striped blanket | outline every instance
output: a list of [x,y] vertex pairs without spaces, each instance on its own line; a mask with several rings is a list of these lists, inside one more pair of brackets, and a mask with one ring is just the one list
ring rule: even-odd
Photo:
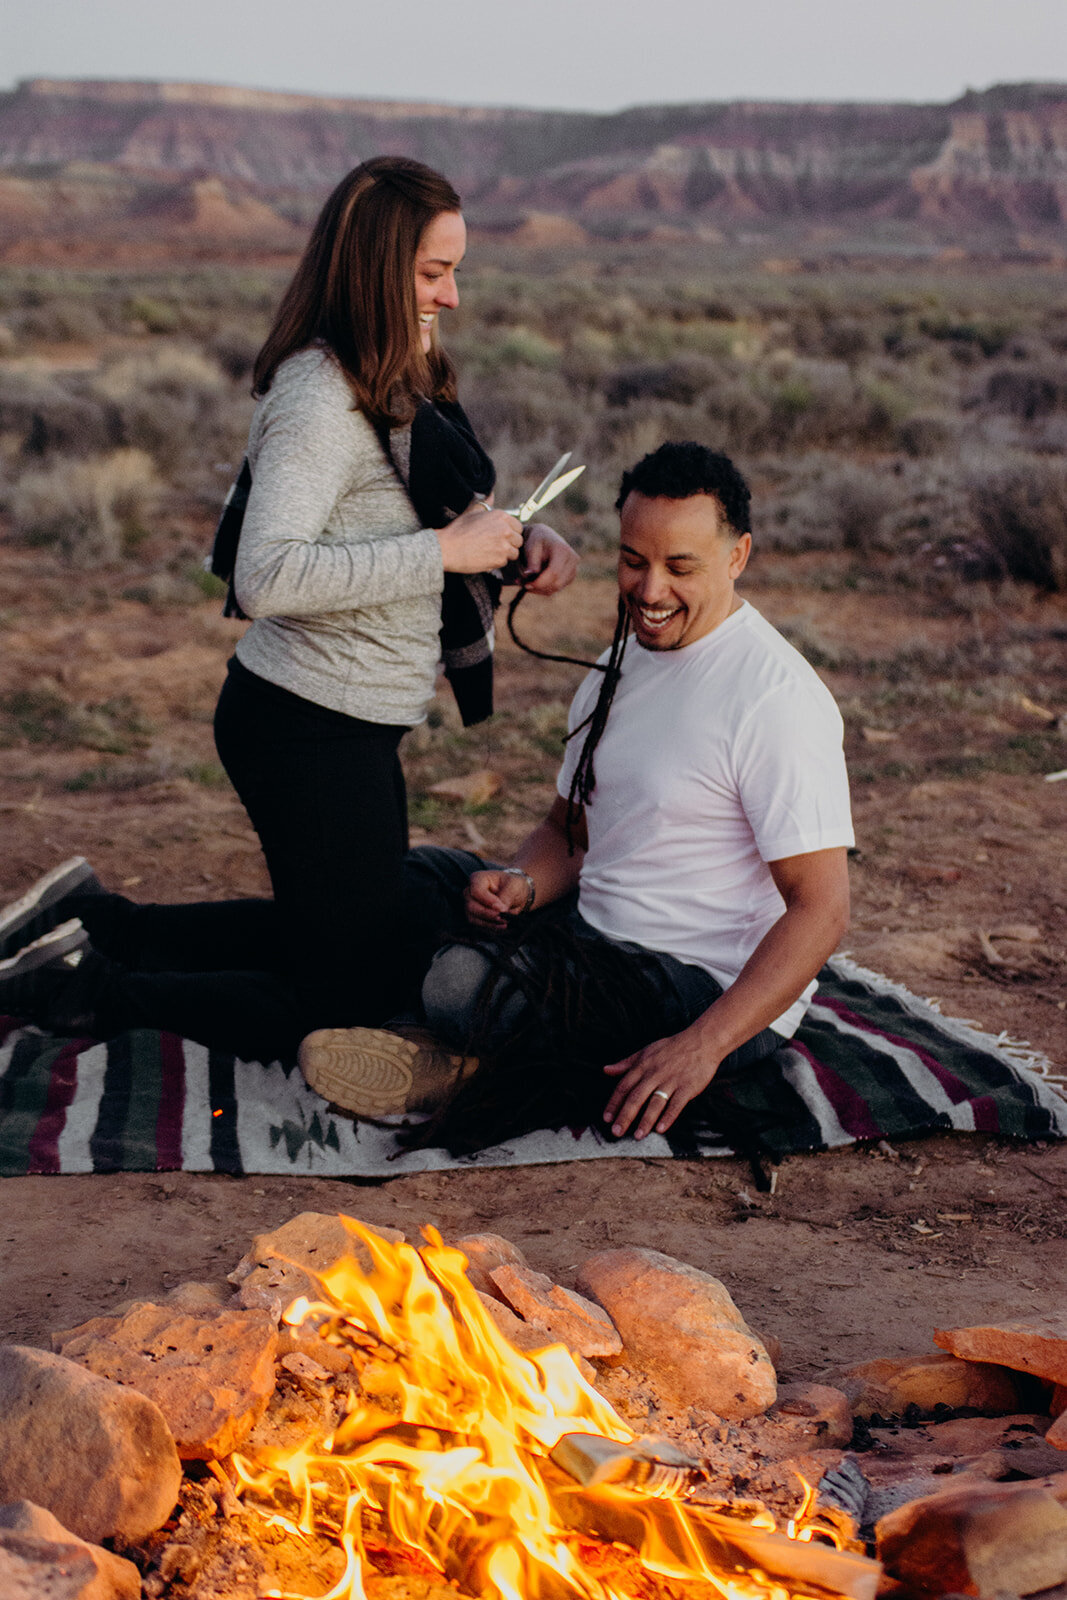
[[[0,1018],[0,1175],[174,1170],[376,1178],[457,1166],[506,1166],[632,1155],[701,1157],[729,1152],[721,1130],[693,1121],[641,1142],[612,1140],[595,1127],[546,1129],[459,1160],[438,1149],[400,1151],[393,1131],[339,1115],[309,1089],[296,1069],[245,1063],[165,1033],[134,1031],[107,1042],[47,1037]],[[869,1140],[893,1140],[949,1131],[990,1133],[1021,1140],[1067,1137],[1067,1101],[1040,1057],[947,1017],[899,987],[838,957],[823,971],[815,1000],[794,1039],[731,1086],[731,1126],[748,1125],[771,1158]]]

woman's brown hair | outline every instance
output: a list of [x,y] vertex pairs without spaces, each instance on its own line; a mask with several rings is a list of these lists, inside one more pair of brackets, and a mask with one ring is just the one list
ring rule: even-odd
[[346,376],[358,407],[373,420],[395,425],[411,419],[418,396],[450,401],[456,398],[454,368],[435,342],[427,355],[421,348],[414,287],[415,258],[424,228],[438,215],[461,210],[460,198],[448,180],[422,163],[405,157],[381,156],[360,164],[339,183],[322,208],[295,274],[283,298],[269,334],[255,361],[253,394],[266,394],[281,362],[319,339],[329,346]]

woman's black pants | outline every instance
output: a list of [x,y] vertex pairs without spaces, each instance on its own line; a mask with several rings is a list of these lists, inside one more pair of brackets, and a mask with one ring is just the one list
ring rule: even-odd
[[87,897],[77,906],[95,951],[107,958],[95,1011],[100,1031],[109,1034],[137,1026],[167,1029],[248,1059],[292,1058],[303,1035],[317,1027],[379,1024],[409,1001],[401,976],[412,971],[410,951],[401,956],[404,921],[399,885],[407,840],[406,795],[397,750],[405,728],[365,722],[309,702],[254,675],[234,659],[217,705],[214,734],[219,755],[259,837],[271,878],[273,898],[179,905],[138,905],[113,895]]

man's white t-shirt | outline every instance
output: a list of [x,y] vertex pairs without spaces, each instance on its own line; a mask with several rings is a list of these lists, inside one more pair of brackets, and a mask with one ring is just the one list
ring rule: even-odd
[[[589,844],[580,875],[579,911],[596,930],[704,968],[726,989],[786,907],[766,864],[790,856],[853,844],[841,716],[828,690],[802,656],[746,601],[706,636],[676,651],[650,652],[630,638],[607,724],[594,756],[596,788],[586,810]],[[593,670],[583,682],[570,706],[569,729],[578,728],[594,706],[603,675]],[[772,1025],[782,1036],[792,1036],[815,989],[815,983]],[[585,736],[583,731],[569,741],[557,789],[566,798]]]

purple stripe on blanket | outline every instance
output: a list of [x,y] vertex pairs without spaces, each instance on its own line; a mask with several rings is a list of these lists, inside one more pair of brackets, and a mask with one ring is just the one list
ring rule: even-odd
[[1000,1132],[1000,1123],[996,1103],[990,1095],[982,1095],[974,1098],[971,1102],[973,1113],[975,1131],[995,1133]]
[[811,1067],[819,1087],[832,1108],[842,1128],[855,1139],[879,1138],[884,1131],[874,1120],[864,1099],[830,1068],[816,1059],[811,1050],[794,1036],[789,1042],[790,1048],[801,1054]]
[[65,1126],[67,1111],[76,1093],[78,1074],[78,1058],[86,1043],[85,1039],[73,1039],[68,1041],[58,1053],[52,1065],[44,1109],[28,1142],[28,1174],[56,1174],[60,1172],[58,1142]]
[[183,1157],[182,1137],[186,1090],[183,1040],[175,1034],[163,1032],[159,1035],[161,1086],[156,1126],[156,1171],[181,1170]]
[[[869,1018],[863,1018],[842,1002],[834,999],[820,997],[820,1003],[830,1009],[843,1021],[855,1027],[869,1039],[883,1038],[889,1043],[914,1055],[927,1069],[940,1085],[953,1104],[960,1104],[972,1100],[972,1091],[959,1078],[920,1045],[913,1041],[876,1026]],[[997,1131],[996,1119],[988,1131]]]

